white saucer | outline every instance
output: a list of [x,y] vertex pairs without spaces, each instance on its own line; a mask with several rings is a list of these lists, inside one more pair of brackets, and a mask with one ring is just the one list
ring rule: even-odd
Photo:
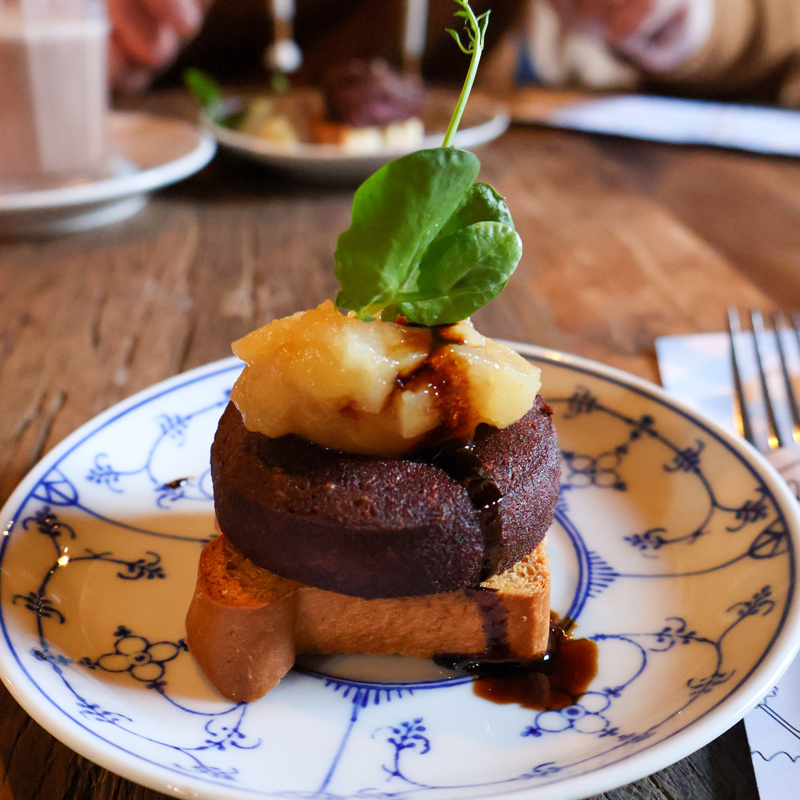
[[109,224],[132,216],[145,205],[147,193],[186,178],[205,166],[215,154],[216,144],[212,136],[185,121],[142,113],[114,111],[109,116],[109,135],[113,154],[109,166],[109,175],[100,179],[47,188],[6,193],[0,192],[0,236],[47,235],[75,232]]

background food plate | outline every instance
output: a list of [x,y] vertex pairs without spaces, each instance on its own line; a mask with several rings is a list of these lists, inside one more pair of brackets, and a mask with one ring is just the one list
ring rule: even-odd
[[[283,144],[239,132],[220,123],[227,115],[243,110],[247,102],[242,98],[230,97],[212,111],[204,110],[200,115],[200,122],[220,144],[239,155],[308,181],[352,183],[361,181],[389,161],[408,153],[411,149],[387,150],[372,154],[349,154],[337,145],[304,142]],[[495,139],[507,129],[511,118],[505,108],[487,97],[474,93],[470,98],[455,139],[455,145],[465,149],[474,149]],[[457,99],[457,94],[443,90],[431,90],[422,116],[426,134],[418,149],[440,146]],[[298,106],[308,104],[314,99],[299,91],[295,99]]]
[[545,394],[555,411],[563,457],[563,485],[556,520],[548,536],[555,611],[577,618],[580,634],[599,643],[599,674],[579,703],[561,711],[537,711],[478,699],[468,679],[442,676],[425,661],[356,657],[318,661],[294,671],[266,698],[246,706],[226,702],[203,680],[184,644],[183,618],[192,593],[199,548],[214,534],[208,452],[213,432],[241,363],[230,359],[178,376],[129,399],[84,426],[48,455],[23,482],[2,511],[5,526],[0,541],[0,671],[10,691],[36,720],[70,747],[105,767],[157,790],[205,798],[404,797],[444,800],[514,796],[536,800],[586,797],[649,774],[702,746],[746,714],[788,664],[797,650],[799,618],[795,600],[799,527],[797,505],[772,468],[750,448],[672,400],[655,386],[594,363],[519,345],[544,371]]

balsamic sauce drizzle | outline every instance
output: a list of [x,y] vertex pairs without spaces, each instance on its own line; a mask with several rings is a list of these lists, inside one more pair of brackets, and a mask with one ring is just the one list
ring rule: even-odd
[[[483,540],[482,562],[475,584],[464,591],[474,600],[480,614],[486,645],[484,652],[474,655],[442,654],[433,658],[440,666],[465,672],[474,678],[474,694],[497,703],[516,703],[533,710],[558,710],[574,704],[587,689],[597,672],[597,645],[593,640],[573,638],[570,633],[576,622],[568,617],[561,619],[551,612],[550,627],[547,650],[541,658],[525,662],[515,659],[510,649],[508,634],[508,612],[495,590],[479,585],[498,572],[507,555],[507,548],[504,543],[501,507],[504,496],[470,443],[454,440],[442,446],[426,459],[464,487],[474,508],[478,511]],[[432,354],[449,343],[456,343],[458,339],[451,326],[437,326],[432,329],[434,346]],[[452,409],[451,421],[456,421],[458,413]],[[551,415],[552,409],[547,405],[543,412]]]
[[478,511],[483,539],[483,555],[481,569],[476,583],[481,583],[496,574],[506,554],[506,549],[503,539],[501,508],[502,493],[470,444],[448,443],[434,455],[432,462],[464,487],[474,508]]
[[192,479],[188,477],[182,477],[166,483],[160,488],[163,490],[173,490],[177,489],[181,487]]
[[550,632],[547,651],[541,658],[532,661],[522,662],[487,649],[485,653],[469,656],[446,654],[434,657],[434,661],[441,666],[466,672],[474,678],[473,690],[476,695],[499,704],[516,703],[531,710],[559,710],[575,704],[586,691],[597,672],[597,643],[591,640],[574,638],[569,634],[575,622],[567,616],[561,620],[551,613]]
[[492,657],[504,657],[508,649],[508,611],[498,598],[495,590],[479,585],[498,572],[507,552],[504,542],[501,509],[502,493],[470,443],[450,442],[441,447],[434,455],[431,462],[464,487],[474,508],[478,511],[483,541],[482,563],[474,585],[465,589],[466,594],[474,600],[480,614],[488,654]]
[[[597,672],[597,646],[594,641],[574,638],[569,634],[575,623],[569,616],[560,620],[551,612],[550,628],[547,651],[540,659],[524,662],[515,659],[510,650],[508,638],[508,612],[494,589],[477,585],[465,589],[468,596],[475,601],[481,617],[486,644],[485,652],[475,655],[442,654],[434,659],[439,665],[463,671],[475,678],[473,689],[478,696],[501,704],[516,703],[533,710],[558,710],[574,704],[587,689]],[[444,446],[433,457],[432,462],[465,487],[473,506],[479,511],[484,543],[484,551],[478,584],[497,573],[506,551],[503,541],[501,508],[502,494],[479,458],[469,444],[452,443]]]

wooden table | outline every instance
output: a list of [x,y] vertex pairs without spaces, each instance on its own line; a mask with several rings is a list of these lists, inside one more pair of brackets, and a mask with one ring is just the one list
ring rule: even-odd
[[[221,152],[207,169],[181,184],[158,193],[137,217],[107,228],[54,240],[0,242],[0,503],[44,454],[78,426],[126,396],[181,371],[229,355],[229,342],[267,321],[313,305],[336,293],[331,257],[337,234],[349,225],[351,189],[298,186]],[[526,250],[508,291],[474,317],[477,327],[486,335],[529,342],[585,356],[658,381],[653,342],[660,335],[722,330],[726,306],[800,307],[800,162],[693,148],[684,149],[517,126],[481,153],[484,177],[506,195]],[[70,751],[40,727],[0,687],[0,800],[82,800],[108,798],[155,798],[158,794],[123,780]],[[695,754],[657,774],[603,796],[615,800],[634,798],[752,800],[757,794],[742,724]],[[170,107],[164,97],[146,101],[154,108]]]

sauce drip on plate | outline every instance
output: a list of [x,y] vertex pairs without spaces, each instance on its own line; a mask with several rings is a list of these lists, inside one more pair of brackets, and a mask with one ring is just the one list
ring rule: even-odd
[[574,704],[587,689],[597,672],[597,644],[590,639],[574,639],[569,632],[574,623],[569,617],[559,620],[552,613],[548,650],[543,657],[529,662],[520,662],[504,656],[502,646],[490,645],[485,653],[473,656],[464,656],[447,654],[434,657],[437,664],[448,668],[462,670],[475,678],[473,688],[476,695],[499,704],[515,703],[532,710],[558,710]]

